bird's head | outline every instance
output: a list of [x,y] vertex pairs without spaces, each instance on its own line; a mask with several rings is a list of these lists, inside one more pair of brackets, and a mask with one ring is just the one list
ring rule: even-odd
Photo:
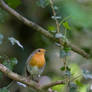
[[41,49],[37,49],[35,54],[40,55],[44,55],[46,51],[45,49],[39,48]]

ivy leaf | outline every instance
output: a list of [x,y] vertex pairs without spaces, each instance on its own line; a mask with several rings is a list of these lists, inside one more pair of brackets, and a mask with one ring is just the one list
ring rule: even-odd
[[37,3],[37,5],[43,8],[45,8],[48,4],[49,6],[49,0],[39,0]]
[[67,21],[63,23],[63,25],[67,30],[71,30],[71,27],[70,27],[68,22]]
[[17,44],[17,45],[23,49],[23,47],[20,43],[19,41],[12,37],[9,37],[8,39],[11,43],[13,45]]
[[51,33],[56,33],[56,28],[53,26],[48,26],[48,31],[53,32]]
[[0,46],[2,44],[4,36],[1,34],[0,35]]
[[10,59],[3,61],[3,63],[2,64],[9,68],[11,70],[13,70],[15,65],[18,63],[17,59],[15,58],[10,58]]
[[69,92],[78,92],[77,89],[77,85],[76,84],[71,82],[69,86],[70,90],[69,88]]
[[56,33],[55,36],[55,38],[63,38],[64,40],[65,36],[60,33]]
[[67,53],[68,52],[72,49],[69,47],[64,47],[64,49]]
[[55,20],[58,19],[58,20],[61,19],[61,16],[52,16],[51,18]]
[[0,88],[0,92],[10,92],[5,86],[4,88]]
[[21,4],[21,1],[19,0],[5,0],[8,5],[13,8],[15,8]]
[[[64,66],[60,68],[61,71],[65,71],[65,66]],[[66,70],[70,71],[71,70],[67,65]]]
[[83,70],[83,75],[85,79],[92,79],[92,74],[87,70]]
[[10,62],[13,68],[18,62],[19,61],[15,58],[10,58]]
[[63,58],[67,56],[70,56],[72,54],[68,51],[63,50],[65,49],[61,49],[60,52],[60,57]]
[[64,75],[70,77],[71,76],[71,72],[67,70],[64,72]]

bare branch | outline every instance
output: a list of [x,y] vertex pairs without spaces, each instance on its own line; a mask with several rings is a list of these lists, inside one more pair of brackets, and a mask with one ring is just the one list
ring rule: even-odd
[[[38,91],[36,92],[43,92],[43,90],[47,90],[52,87],[58,85],[65,84],[65,79],[63,80],[57,80],[59,81],[49,83],[42,86],[38,85],[38,83],[37,83],[22,76],[18,75],[18,74],[13,72],[7,68],[7,67],[2,64],[0,64],[0,71],[4,73],[5,75],[14,80],[22,83],[25,84],[30,87],[34,88],[34,89]],[[82,75],[79,75],[73,78],[71,78],[71,81],[73,81],[80,77]]]
[[[6,11],[15,17],[26,25],[33,28],[34,29],[42,34],[48,38],[49,38],[59,43],[64,46],[62,39],[60,40],[61,39],[56,39],[52,34],[40,26],[33,22],[27,19],[21,15],[13,9],[8,6],[3,0],[0,0],[0,7],[1,7]],[[67,45],[75,52],[86,58],[88,58],[89,57],[87,53],[83,50],[74,45],[69,42],[66,42]]]
[[57,85],[65,84],[65,80],[57,80],[59,81],[48,83],[48,84],[41,87],[41,89],[47,89]]
[[0,71],[2,72],[7,76],[12,79],[25,84],[28,86],[29,86],[37,90],[39,90],[39,88],[37,84],[38,83],[33,82],[35,81],[29,80],[28,79],[17,74],[11,71],[6,67],[4,65],[0,64]]
[[37,85],[39,84],[31,80],[29,80],[26,78],[21,76],[16,73],[15,73],[10,70],[5,66],[2,64],[0,64],[0,71],[4,73],[5,75],[14,80],[25,84],[30,87],[34,88],[35,90],[40,91],[47,89],[56,85],[64,84],[64,79],[62,82],[62,80],[54,82],[49,83],[43,86]]

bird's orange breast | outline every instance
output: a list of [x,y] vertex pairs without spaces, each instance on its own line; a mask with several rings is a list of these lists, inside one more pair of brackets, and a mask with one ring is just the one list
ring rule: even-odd
[[29,62],[30,65],[32,66],[36,66],[40,68],[42,68],[45,64],[45,59],[44,54],[35,54],[35,56],[34,54]]

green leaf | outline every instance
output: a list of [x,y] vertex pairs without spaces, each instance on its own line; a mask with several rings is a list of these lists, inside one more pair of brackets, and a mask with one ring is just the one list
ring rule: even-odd
[[48,26],[48,31],[53,32],[51,33],[56,33],[56,30],[55,26]]
[[11,58],[10,61],[11,65],[13,66],[17,64],[18,62],[19,61],[15,58]]
[[72,16],[68,16],[64,18],[62,18],[64,19],[60,21],[60,26],[62,24]]
[[0,92],[10,92],[5,86],[4,88],[0,88]]
[[83,84],[78,80],[76,80],[76,84],[80,87],[83,87]]
[[63,25],[67,30],[71,30],[71,28],[68,23],[67,21],[63,23]]
[[19,0],[5,0],[8,5],[13,8],[15,8],[21,4],[21,1]]
[[69,47],[64,47],[64,49],[67,53],[68,52],[72,49]]
[[10,59],[3,61],[3,63],[2,64],[9,68],[11,70],[13,70],[15,65],[18,63],[17,59],[15,58],[10,58]]
[[[65,66],[64,66],[60,68],[61,71],[65,71]],[[66,70],[70,71],[71,70],[67,65]]]

